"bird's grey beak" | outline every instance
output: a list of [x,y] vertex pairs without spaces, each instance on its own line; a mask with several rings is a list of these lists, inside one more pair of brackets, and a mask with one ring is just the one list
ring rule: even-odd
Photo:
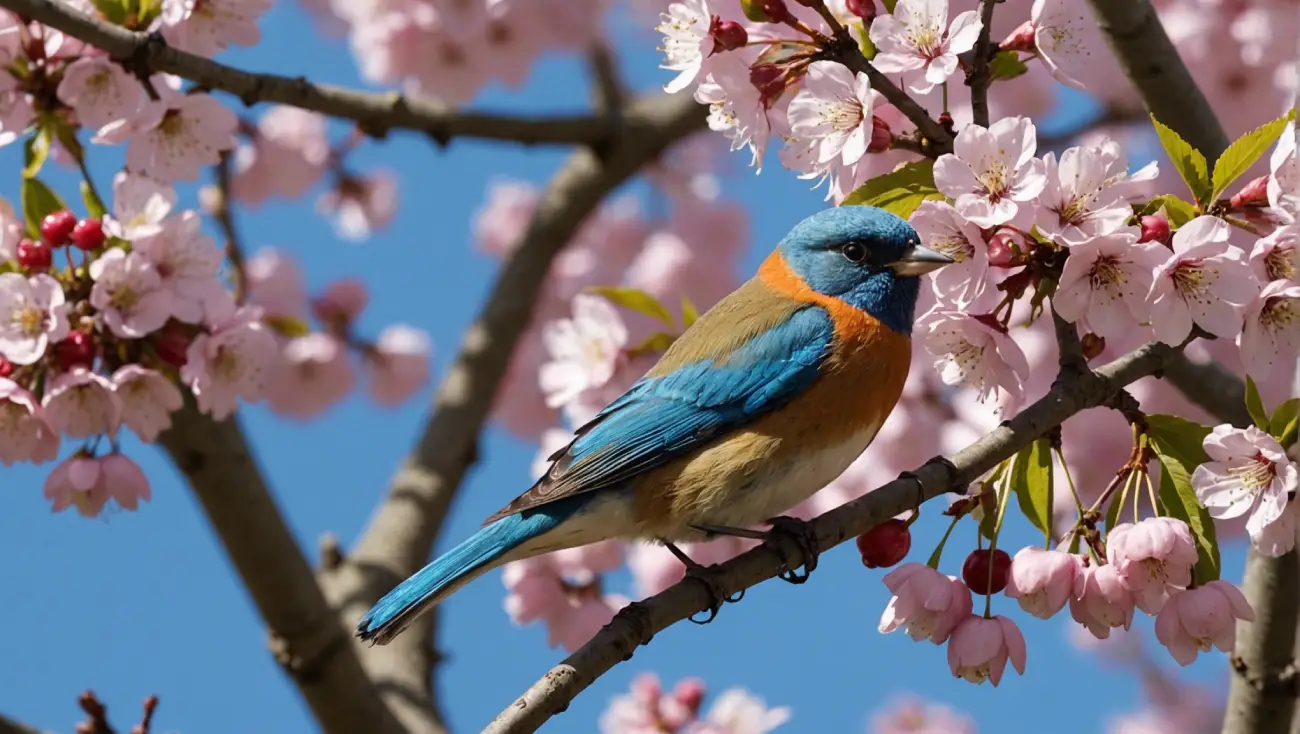
[[938,269],[954,262],[952,258],[916,243],[911,243],[904,251],[901,258],[888,264],[898,274],[904,276],[919,276]]

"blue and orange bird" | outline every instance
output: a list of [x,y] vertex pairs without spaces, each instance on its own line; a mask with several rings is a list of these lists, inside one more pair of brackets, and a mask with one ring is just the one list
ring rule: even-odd
[[[666,546],[707,584],[707,574],[674,545],[724,535],[764,538],[777,531],[793,535],[803,553],[805,575],[788,574],[787,581],[802,581],[814,567],[818,550],[804,522],[780,516],[839,476],[868,446],[900,398],[911,360],[910,337],[922,275],[953,261],[923,246],[913,228],[899,216],[871,206],[845,206],[821,211],[796,225],[762,264],[757,275],[715,305],[679,337],[644,377],[577,431],[571,443],[551,456],[551,468],[534,486],[485,521],[483,528],[390,591],[359,621],[358,637],[384,645],[420,615],[478,576],[507,562],[612,538],[657,540]],[[773,528],[765,532],[749,529],[762,523]]]

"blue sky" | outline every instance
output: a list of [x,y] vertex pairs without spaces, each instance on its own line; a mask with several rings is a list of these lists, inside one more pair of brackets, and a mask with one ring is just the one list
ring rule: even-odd
[[[72,514],[51,515],[40,491],[49,466],[6,468],[0,498],[0,651],[0,711],[43,728],[69,733],[78,717],[76,694],[95,688],[125,731],[148,693],[162,697],[155,731],[213,734],[241,731],[291,733],[316,731],[309,714],[266,650],[262,623],[193,498],[157,449],[127,444],[153,481],[154,500],[140,511],[87,520]],[[1141,705],[1138,684],[1070,646],[1064,617],[1042,623],[996,602],[1021,622],[1029,644],[1029,675],[1006,677],[999,689],[956,681],[947,672],[943,649],[875,632],[887,595],[877,571],[867,571],[849,544],[830,552],[806,586],[765,583],[706,627],[678,624],[597,683],[548,729],[552,731],[595,731],[599,712],[638,672],[656,671],[668,685],[687,675],[703,676],[714,693],[738,685],[795,711],[788,732],[865,732],[871,711],[912,689],[973,714],[984,732],[1036,732],[1049,724],[1060,734],[1102,731],[1106,717]],[[506,177],[544,183],[565,152],[459,141],[441,152],[420,136],[399,134],[356,152],[353,168],[389,165],[401,179],[401,209],[389,230],[362,245],[340,242],[312,208],[312,198],[238,213],[248,248],[279,246],[300,255],[312,288],[346,274],[370,283],[373,301],[360,326],[371,333],[394,321],[410,322],[433,333],[438,367],[446,364],[490,283],[495,263],[473,251],[469,225],[491,181]],[[327,531],[348,542],[356,535],[417,432],[426,404],[418,400],[396,411],[381,411],[357,396],[310,425],[286,422],[255,406],[241,414],[291,527],[308,552]],[[468,587],[443,607],[439,646],[449,657],[437,672],[442,701],[454,732],[476,731],[564,654],[547,648],[542,628],[514,628],[504,613],[499,572]],[[244,67],[360,86],[351,57],[337,41],[321,38],[295,4],[277,3],[262,23],[267,44],[226,54],[222,60]],[[525,486],[534,448],[490,429],[477,468],[459,494],[439,547],[447,548]],[[775,165],[757,178],[735,158],[737,172],[724,180],[725,195],[750,203],[755,241],[744,267],[749,270],[790,225],[825,205],[820,194]],[[482,107],[516,111],[581,108],[587,97],[583,69],[571,59],[547,59],[523,90],[490,89],[479,101]],[[669,78],[655,66],[654,37],[621,15],[612,22],[628,82],[644,89]],[[17,203],[20,151],[14,146],[0,152],[0,193]],[[104,191],[121,160],[121,151],[94,148],[92,169]],[[1225,660],[1218,654],[1192,668],[1197,679],[1221,680]],[[915,546],[920,559],[934,546],[940,527],[922,520]],[[62,170],[45,177],[68,198],[75,198],[75,179]],[[950,544],[948,571],[954,573],[968,536]],[[1239,569],[1244,555],[1239,547],[1226,552],[1225,569]],[[1030,536],[1018,524],[1009,547]],[[194,206],[193,186],[182,201]]]

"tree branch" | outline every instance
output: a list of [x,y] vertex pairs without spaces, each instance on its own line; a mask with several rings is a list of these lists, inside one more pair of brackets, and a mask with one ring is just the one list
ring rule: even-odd
[[272,646],[280,663],[297,686],[326,734],[353,734],[359,731],[401,734],[405,731],[385,706],[362,668],[346,633],[314,579],[312,571],[289,530],[235,419],[217,422],[199,412],[189,394],[186,405],[172,416],[174,425],[160,437],[160,442],[188,481],[269,628]]
[[[1124,386],[1158,371],[1177,350],[1152,342],[1099,369],[1072,376],[1065,374],[1045,396],[1009,421],[952,457],[951,468],[939,459],[931,460],[910,475],[893,481],[810,521],[821,549],[828,549],[863,533],[879,523],[945,493],[961,489],[1035,439],[1081,410],[1105,404]],[[593,639],[554,668],[494,720],[483,732],[494,734],[533,732],[555,714],[564,710],[573,698],[616,664],[630,658],[638,646],[649,643],[655,634],[708,607],[709,595],[701,584],[685,579],[661,593],[623,609]],[[727,597],[778,575],[785,568],[780,558],[771,548],[762,545],[716,567],[713,576],[722,594]],[[785,550],[792,564],[803,557],[797,546],[791,542]]]
[[1296,549],[1279,558],[1261,557],[1252,549],[1249,554],[1242,589],[1254,605],[1255,621],[1238,623],[1235,649],[1231,659],[1232,677],[1223,734],[1286,734],[1290,733],[1300,682],[1295,648],[1297,636],[1296,620],[1300,613],[1300,588],[1294,580],[1300,576],[1300,564]]
[[313,83],[304,77],[251,73],[170,47],[160,35],[134,32],[93,18],[58,0],[0,0],[0,6],[80,39],[105,51],[128,69],[170,73],[212,89],[224,91],[239,97],[247,106],[260,102],[275,102],[355,121],[365,133],[379,138],[395,128],[424,132],[443,145],[455,137],[468,137],[533,144],[602,144],[614,133],[607,119],[599,116],[577,115],[526,118],[460,111],[442,103],[391,93],[370,93],[333,85]]
[[871,86],[913,123],[924,137],[928,139],[931,152],[935,157],[952,151],[952,136],[918,103],[908,94],[897,86],[886,76],[877,70],[863,54],[856,41],[845,31],[836,37],[835,42],[825,53],[827,59],[837,61],[856,73],[864,73],[868,76]]
[[1245,386],[1243,381],[1216,362],[1200,363],[1193,362],[1185,355],[1170,360],[1165,369],[1164,376],[1183,393],[1185,397],[1221,421],[1240,427],[1249,426],[1252,422],[1245,404]]
[[47,734],[37,728],[0,714],[0,734]]
[[968,82],[971,92],[972,118],[973,123],[985,128],[989,126],[988,92],[991,81],[990,75],[991,49],[991,28],[993,11],[999,0],[982,0],[980,10],[982,26],[973,51],[973,70]]

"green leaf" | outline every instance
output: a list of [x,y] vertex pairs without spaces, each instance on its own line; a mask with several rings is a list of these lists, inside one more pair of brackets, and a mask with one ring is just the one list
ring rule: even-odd
[[1196,201],[1203,205],[1208,203],[1211,189],[1206,160],[1203,154],[1193,148],[1175,132],[1161,123],[1152,114],[1151,119],[1161,143],[1176,169],[1187,184]]
[[859,48],[864,57],[869,60],[874,59],[879,51],[869,37],[869,32],[865,23],[857,22],[850,25],[856,37]]
[[88,214],[92,218],[102,218],[106,213],[106,207],[89,183],[83,180],[80,184],[81,195]]
[[1288,449],[1297,440],[1297,433],[1300,428],[1300,398],[1291,398],[1280,405],[1275,411],[1269,423],[1269,433],[1279,440],[1284,449]]
[[1151,215],[1156,213],[1163,207],[1172,229],[1180,227],[1198,216],[1194,205],[1174,195],[1165,194],[1154,197],[1142,211],[1142,215]]
[[846,197],[841,205],[868,205],[882,208],[905,219],[925,200],[943,198],[935,186],[932,159],[904,164],[892,172],[870,179]]
[[290,338],[304,336],[311,333],[311,328],[308,322],[300,318],[285,316],[264,316],[263,320],[272,330],[281,335]]
[[616,305],[651,317],[661,321],[670,326],[674,325],[675,321],[669,311],[651,295],[642,290],[628,287],[608,286],[597,286],[586,288],[587,292],[600,295]]
[[767,15],[763,9],[763,0],[740,0],[742,11],[746,18],[751,21],[757,23],[767,23],[771,22],[771,18]]
[[887,13],[893,13],[897,2],[897,0],[882,0],[882,4],[884,8]]
[[134,17],[134,23],[130,23],[131,30],[144,30],[150,27],[155,19],[161,14],[162,6],[162,0],[138,0],[132,14]]
[[121,0],[90,0],[103,19],[114,25],[123,25],[127,19],[127,12],[126,3]]
[[1293,108],[1287,114],[1246,133],[1231,143],[1214,164],[1212,179],[1212,191],[1209,201],[1216,201],[1235,180],[1245,173],[1278,139],[1287,125],[1296,116]]
[[37,175],[48,158],[50,150],[50,137],[47,127],[39,126],[34,134],[26,139],[24,143],[24,167],[21,174],[25,178],[30,178]]
[[1256,384],[1251,377],[1246,375],[1245,400],[1247,411],[1257,427],[1268,432],[1269,426],[1269,418]]
[[656,332],[645,338],[641,343],[628,350],[631,354],[638,355],[656,353],[660,353],[666,351],[676,339],[674,335],[663,332]]
[[692,302],[685,296],[683,296],[681,305],[683,326],[688,329],[698,320],[700,315],[698,310]]
[[[1001,515],[1004,509],[1006,494],[1003,490],[1003,476],[1010,471],[1014,471],[1015,463],[1017,456],[1013,457],[999,464],[981,488],[981,499],[977,510],[979,531],[983,536],[991,541],[995,539],[1000,528]],[[992,500],[989,499],[990,495],[982,491],[989,488],[993,488]]]
[[1018,52],[1010,50],[997,52],[989,66],[989,72],[990,80],[1005,80],[1015,78],[1028,72],[1028,67],[1020,58]]
[[1190,477],[1195,468],[1209,459],[1202,446],[1203,439],[1211,432],[1209,428],[1176,416],[1166,415],[1148,415],[1150,444],[1162,467],[1158,504],[1162,514],[1180,519],[1188,524],[1196,541],[1199,558],[1195,570],[1195,577],[1198,584],[1218,579],[1220,574],[1220,556],[1212,520],[1192,489]]
[[29,237],[33,239],[40,239],[40,225],[45,216],[55,211],[68,208],[61,198],[37,178],[25,178],[22,182],[20,193],[21,205],[25,222],[25,228]]
[[1053,532],[1053,462],[1050,442],[1044,437],[1032,442],[1018,452],[1011,476],[1011,486],[1017,497],[1021,511],[1036,528],[1050,538]]

